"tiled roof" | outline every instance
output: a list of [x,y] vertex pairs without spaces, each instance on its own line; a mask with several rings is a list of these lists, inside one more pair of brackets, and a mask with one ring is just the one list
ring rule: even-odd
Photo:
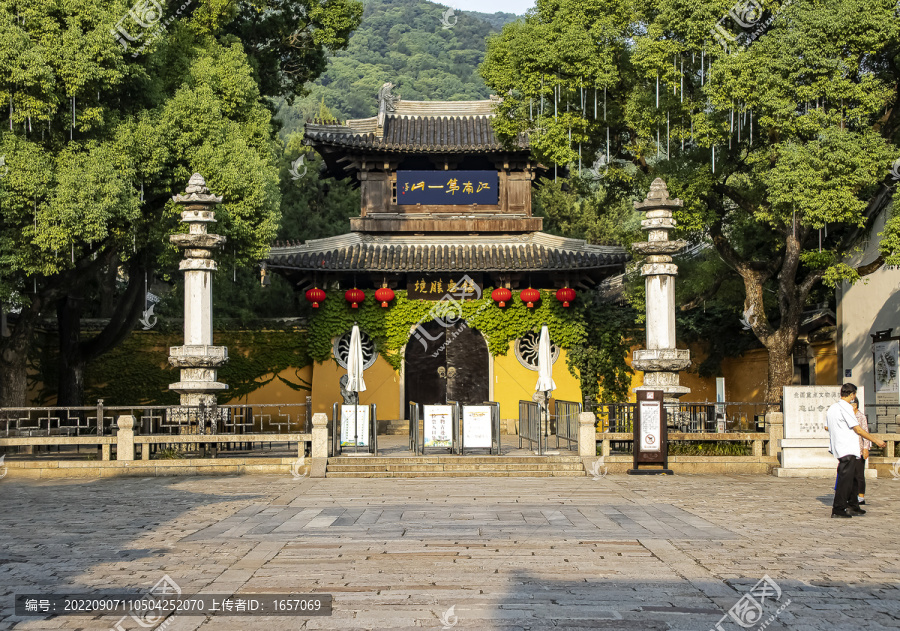
[[563,238],[539,232],[491,238],[476,236],[454,236],[452,245],[443,237],[375,236],[356,232],[299,244],[273,247],[268,257],[268,267],[308,271],[362,271],[395,272],[421,271],[438,272],[463,270],[482,271],[524,271],[585,270],[607,268],[621,270],[630,256],[622,247],[590,245],[581,240]]
[[[305,135],[308,144],[324,143],[345,147],[367,148],[391,151],[438,151],[442,152],[503,151],[503,147],[493,130],[490,116],[424,116],[386,115],[382,136],[378,135],[376,118],[346,121],[346,125],[307,123]],[[527,137],[523,133],[514,144],[517,149],[528,150]]]

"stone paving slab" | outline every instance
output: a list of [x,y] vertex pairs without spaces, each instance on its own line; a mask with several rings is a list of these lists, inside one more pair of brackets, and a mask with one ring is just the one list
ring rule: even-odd
[[[333,593],[335,610],[331,617],[170,616],[159,628],[174,631],[334,629],[473,629],[524,630],[560,629],[709,630],[741,600],[767,574],[781,592],[762,606],[763,617],[744,627],[727,617],[721,629],[859,629],[900,629],[900,563],[895,542],[900,519],[900,481],[878,480],[869,483],[869,515],[849,520],[830,520],[829,481],[751,476],[675,476],[644,478],[610,475],[600,479],[539,479],[315,480],[276,476],[78,480],[1,480],[0,489],[0,630],[110,630],[120,617],[16,618],[10,607],[15,592],[107,594],[134,590],[145,592],[166,574],[186,593]],[[126,618],[122,629],[151,628]]]

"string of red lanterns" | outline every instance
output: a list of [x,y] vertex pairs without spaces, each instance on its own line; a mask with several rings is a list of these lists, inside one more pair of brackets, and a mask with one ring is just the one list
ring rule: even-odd
[[[491,298],[502,309],[512,298],[512,292],[506,287],[497,287],[491,293]],[[528,308],[533,308],[535,303],[542,298],[539,290],[530,287],[520,292],[520,298]],[[382,308],[387,308],[395,298],[395,292],[386,286],[375,291],[375,300],[380,302]],[[305,296],[307,301],[311,303],[313,308],[319,308],[319,304],[326,299],[326,292],[318,287],[315,287],[306,291]],[[564,287],[556,291],[555,297],[567,309],[577,296],[575,290],[569,287]],[[345,292],[345,299],[355,310],[365,299],[365,293],[356,287]]]

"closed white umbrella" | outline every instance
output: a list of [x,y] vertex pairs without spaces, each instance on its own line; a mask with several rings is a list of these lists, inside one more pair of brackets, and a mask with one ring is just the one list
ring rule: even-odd
[[547,325],[543,325],[541,331],[538,352],[538,372],[539,376],[536,386],[536,391],[547,392],[557,389],[552,377],[552,358],[550,338]]
[[[538,380],[536,384],[536,390],[544,393],[545,428],[544,431],[545,440],[548,441],[549,427],[549,406],[550,392],[556,388],[555,382],[552,377],[552,357],[549,331],[547,325],[543,325],[541,331],[538,352]],[[539,453],[542,451],[539,444]]]
[[348,374],[347,391],[358,393],[366,390],[366,386],[363,378],[363,367],[364,363],[361,345],[361,338],[358,326],[354,324],[352,329],[347,364]]
[[348,374],[347,391],[355,393],[354,415],[353,419],[354,435],[354,451],[356,450],[359,440],[358,405],[359,403],[359,392],[367,390],[363,377],[363,370],[364,361],[362,352],[360,332],[358,326],[354,324],[352,330],[347,362]]

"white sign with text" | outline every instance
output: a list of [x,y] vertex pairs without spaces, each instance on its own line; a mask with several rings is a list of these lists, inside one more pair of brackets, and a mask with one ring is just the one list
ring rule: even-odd
[[463,444],[464,448],[492,448],[491,418],[491,406],[464,406],[463,411]]
[[662,426],[661,415],[661,402],[657,401],[639,401],[640,407],[639,406],[640,417],[640,451],[645,452],[660,452]]
[[[358,446],[369,446],[369,405],[341,405],[341,446],[351,446],[355,444]],[[354,412],[355,410],[356,422],[354,428]]]
[[424,405],[423,409],[424,423],[423,421],[424,437],[424,447],[452,447],[452,406],[446,405]]

